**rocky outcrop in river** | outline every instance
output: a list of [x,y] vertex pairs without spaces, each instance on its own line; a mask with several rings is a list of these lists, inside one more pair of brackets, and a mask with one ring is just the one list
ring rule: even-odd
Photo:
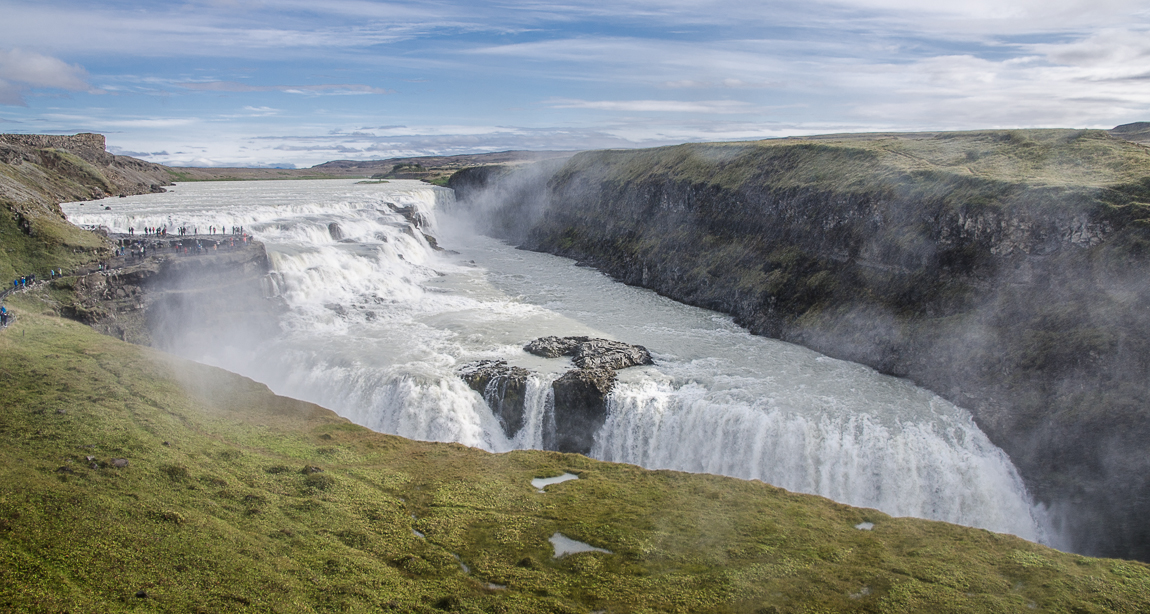
[[[535,339],[523,348],[526,352],[545,358],[571,357],[576,368],[565,373],[552,383],[552,402],[548,426],[544,431],[544,447],[551,450],[588,454],[594,442],[594,435],[604,423],[607,413],[607,398],[615,382],[617,370],[634,366],[654,364],[650,354],[644,347],[611,340],[586,337],[550,337]],[[508,437],[514,437],[524,423],[526,385],[531,372],[523,368],[508,365],[506,361],[487,360],[465,365],[458,374],[474,390],[482,394]]]
[[1150,421],[1150,204],[1150,149],[1095,131],[1052,130],[809,138],[747,143],[687,145],[649,150],[587,152],[534,179],[486,170],[483,183],[464,175],[457,197],[471,204],[492,233],[528,248],[574,258],[629,284],[644,286],[683,302],[729,313],[752,332],[790,341],[910,379],[969,409],[983,430],[1011,456],[1035,498],[1049,506],[1079,552],[1150,560]]

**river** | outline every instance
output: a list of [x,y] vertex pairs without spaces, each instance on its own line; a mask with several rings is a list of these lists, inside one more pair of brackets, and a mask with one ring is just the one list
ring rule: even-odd
[[[521,347],[538,336],[589,335],[645,345],[656,365],[623,370],[609,399],[607,422],[596,435],[591,455],[602,460],[752,479],[892,514],[940,520],[1012,534],[1051,545],[1061,545],[1042,508],[1033,504],[1009,458],[980,431],[967,411],[911,383],[787,343],[751,335],[720,314],[680,304],[643,289],[623,285],[567,259],[520,250],[474,232],[448,190],[413,181],[361,184],[348,180],[193,183],[180,184],[168,193],[63,205],[73,223],[107,226],[118,233],[147,226],[243,228],[266,246],[273,269],[266,291],[285,300],[277,335],[262,337],[239,330],[203,330],[192,326],[169,351],[263,381],[277,393],[318,403],[368,428],[415,439],[457,442],[495,452],[542,447],[549,382],[571,366],[568,358],[546,359],[527,354]],[[460,366],[479,359],[501,359],[536,372],[529,383],[526,426],[510,439],[483,400],[455,374]],[[434,237],[446,251],[434,250],[425,235]]]

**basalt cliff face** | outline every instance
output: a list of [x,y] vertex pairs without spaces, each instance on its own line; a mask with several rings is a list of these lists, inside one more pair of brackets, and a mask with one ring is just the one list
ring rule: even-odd
[[124,257],[113,259],[109,270],[97,270],[52,281],[51,288],[65,291],[55,308],[61,315],[90,325],[98,331],[133,343],[171,350],[188,342],[187,330],[212,330],[220,334],[234,334],[236,330],[259,331],[266,335],[274,334],[278,315],[283,309],[282,301],[271,296],[266,280],[270,267],[263,244],[256,242],[204,253],[183,255],[176,247],[182,242],[178,239],[149,241],[152,255],[142,259]]
[[969,409],[985,432],[1012,457],[1036,499],[1049,505],[1077,551],[1150,561],[1150,387],[1150,149],[1097,131],[1052,130],[826,137],[746,143],[687,145],[649,150],[587,152],[536,176],[488,170],[463,174],[454,182],[461,199],[473,203],[492,232],[527,248],[572,257],[627,283],[644,286],[680,301],[729,313],[751,331],[800,344],[912,380]]

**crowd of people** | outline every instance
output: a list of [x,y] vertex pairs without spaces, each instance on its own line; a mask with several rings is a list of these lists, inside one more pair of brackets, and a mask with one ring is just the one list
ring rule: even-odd
[[[168,237],[168,228],[166,225],[162,227],[146,227],[142,228],[144,236]],[[181,237],[190,235],[195,236],[199,235],[197,226],[181,226],[176,229],[176,233]],[[244,226],[232,226],[230,229],[230,235],[245,235]],[[224,234],[223,227],[218,227],[213,225],[209,227],[209,235]],[[136,229],[129,226],[127,235],[136,236]]]
[[36,275],[32,274],[33,275],[22,276],[13,280],[13,290],[18,290],[27,288],[30,285],[35,283]]
[[[151,250],[166,249],[174,249],[175,253],[186,255],[197,254],[249,245],[254,238],[245,232],[243,226],[232,226],[230,230],[230,238],[214,240],[201,239],[173,241],[118,239],[113,256],[134,259],[145,259]],[[33,286],[37,281],[37,274],[30,274],[15,278],[12,282],[12,287],[0,291],[0,298],[12,292],[23,290]],[[168,231],[166,227],[146,227],[142,229],[144,236],[163,238],[168,237]],[[0,306],[0,327],[7,327],[14,319],[12,312],[4,306]],[[180,236],[196,235],[197,227],[180,226],[177,230]],[[110,262],[105,261],[96,262],[94,271],[106,272],[111,270]],[[63,268],[51,268],[49,272],[49,279],[55,279],[63,276]],[[211,234],[225,234],[222,227],[210,226]],[[132,237],[136,236],[134,227],[130,227],[127,234]],[[85,271],[78,271],[74,274],[83,274]]]

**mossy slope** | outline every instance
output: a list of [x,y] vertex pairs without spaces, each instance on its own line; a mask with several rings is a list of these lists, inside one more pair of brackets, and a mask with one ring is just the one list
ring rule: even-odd
[[[370,432],[311,404],[283,398],[242,377],[104,337],[77,323],[35,313],[39,304],[22,295],[15,305],[23,317],[0,338],[0,611],[312,612],[316,611],[607,612],[1138,612],[1150,609],[1150,568],[1142,564],[1067,555],[1016,538],[942,523],[898,518],[752,482],[598,462],[581,456],[535,451],[495,455],[457,445],[417,442]],[[613,551],[553,558],[548,539],[555,532]],[[536,492],[530,479],[573,471],[581,478]],[[871,532],[854,528],[862,521],[875,524]]]

